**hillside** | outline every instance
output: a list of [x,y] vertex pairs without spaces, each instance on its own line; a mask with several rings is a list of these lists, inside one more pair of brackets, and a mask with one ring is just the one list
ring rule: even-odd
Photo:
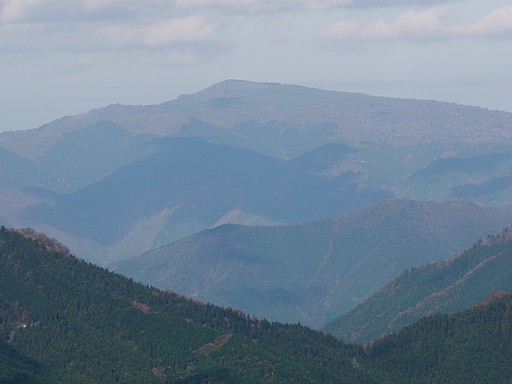
[[198,383],[202,380],[231,383],[239,382],[258,383],[262,380],[270,382],[324,382],[357,383],[365,380],[365,374],[354,369],[349,362],[351,358],[361,355],[362,349],[345,345],[329,337],[298,326],[286,326],[246,316],[242,313],[189,300],[178,295],[135,283],[128,279],[79,260],[68,254],[52,250],[53,241],[35,241],[2,227],[0,231],[0,354],[0,383],[27,381],[35,383],[75,382],[80,383],[141,382]]
[[496,383],[509,384],[512,377],[512,366],[510,362],[512,355],[512,293],[502,293],[501,298],[489,298],[478,306],[465,312],[449,315],[434,315],[420,320],[397,333],[376,342],[368,349],[367,357],[371,365],[392,374],[395,383],[445,383],[492,384]]
[[228,225],[205,231],[132,259],[112,264],[114,270],[163,289],[172,289],[208,302],[238,308],[245,312],[284,322],[297,322],[318,328],[362,302],[370,294],[406,268],[444,259],[450,254],[467,246],[476,239],[497,231],[512,222],[512,213],[478,206],[468,202],[418,202],[406,200],[390,200],[334,218],[295,226],[252,227]]
[[53,383],[249,383],[346,383],[389,384],[398,382],[431,383],[508,383],[512,374],[509,362],[511,355],[512,301],[509,294],[490,300],[462,314],[429,317],[366,348],[345,344],[331,337],[298,325],[284,325],[250,317],[239,312],[190,300],[176,294],[145,286],[75,258],[53,240],[29,231],[26,236],[0,226],[0,383]]
[[436,313],[452,313],[465,310],[483,300],[495,291],[512,290],[512,230],[507,229],[497,235],[487,237],[462,253],[456,254],[447,260],[408,270],[380,289],[363,303],[344,315],[325,326],[324,330],[342,339],[353,342],[367,342],[385,333],[392,332],[425,316]]
[[103,265],[115,260],[126,259],[205,229],[226,223],[249,224],[296,224],[337,215],[390,198],[443,201],[464,198],[486,206],[510,208],[512,199],[511,169],[512,163],[512,114],[441,102],[397,99],[342,92],[334,92],[289,85],[227,80],[193,94],[157,105],[145,106],[112,105],[77,115],[64,117],[33,130],[0,133],[0,224],[15,227],[33,227],[63,241],[79,256]]

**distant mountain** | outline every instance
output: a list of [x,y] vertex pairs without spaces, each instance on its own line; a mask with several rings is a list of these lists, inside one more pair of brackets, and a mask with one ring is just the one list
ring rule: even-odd
[[475,144],[494,142],[499,143],[505,138],[512,139],[510,128],[512,114],[443,102],[378,97],[354,93],[327,91],[298,86],[272,83],[257,83],[235,80],[226,80],[194,94],[181,96],[175,100],[152,106],[125,106],[117,104],[75,116],[62,118],[33,131],[5,133],[0,136],[0,144],[24,156],[38,158],[67,133],[73,132],[103,121],[109,121],[125,128],[133,135],[146,134],[161,136],[210,136],[227,144],[238,143],[258,151],[265,148],[266,153],[277,156],[294,157],[329,142],[338,141],[350,144],[367,143],[384,143],[411,146],[424,143],[452,144],[456,143]]
[[482,204],[493,205],[505,204],[512,190],[512,154],[508,146],[489,153],[472,155],[473,156],[440,158],[435,160],[408,177],[406,183],[411,191],[415,190],[423,196],[428,196],[432,198],[441,198],[448,197],[456,199],[468,199]]
[[330,153],[342,158],[346,147],[334,144],[319,148],[312,153],[290,161],[285,161],[244,149],[214,144],[196,138],[160,138],[139,147],[139,152],[154,153],[119,169],[99,181],[73,193],[54,197],[46,203],[27,209],[24,214],[25,219],[32,223],[49,225],[76,238],[87,239],[98,247],[104,247],[108,251],[95,259],[88,255],[90,259],[103,263],[125,258],[213,226],[235,210],[258,217],[261,223],[279,223],[302,222],[329,216],[334,212],[346,212],[375,202],[390,196],[390,192],[366,190],[353,183],[354,175],[348,172],[335,178],[326,178],[312,172],[331,164]]
[[468,202],[418,202],[406,200],[391,200],[330,219],[294,226],[254,227],[227,225],[205,231],[128,260],[112,264],[111,268],[135,279],[165,289],[172,289],[209,302],[237,308],[249,313],[284,322],[299,322],[315,327],[319,327],[359,304],[370,294],[406,268],[444,259],[450,254],[465,247],[476,239],[497,231],[512,222],[512,212],[480,207]]
[[26,236],[0,226],[0,383],[44,384],[60,382],[87,383],[249,383],[300,383],[387,384],[402,382],[427,383],[507,383],[512,375],[510,361],[511,351],[512,302],[508,294],[461,314],[427,318],[367,348],[345,344],[329,336],[298,325],[285,325],[251,317],[239,312],[193,301],[178,295],[135,283],[128,279],[77,259],[68,253],[54,250],[66,248],[43,236],[28,231]]
[[507,229],[495,236],[488,236],[464,252],[456,254],[447,260],[408,270],[380,289],[363,303],[344,315],[325,326],[324,330],[347,341],[354,342],[367,342],[389,332],[393,332],[425,316],[439,312],[452,313],[468,309],[496,291],[505,290],[512,290],[512,229]]
[[463,198],[488,206],[512,208],[512,114],[441,102],[397,99],[342,92],[334,92],[289,85],[227,80],[194,94],[181,96],[175,100],[152,106],[113,105],[78,115],[65,117],[33,130],[0,133],[0,224],[17,227],[34,227],[63,241],[81,256],[100,264],[131,257],[201,230],[223,223],[254,224],[295,224],[336,215],[393,197],[422,200],[450,200]]

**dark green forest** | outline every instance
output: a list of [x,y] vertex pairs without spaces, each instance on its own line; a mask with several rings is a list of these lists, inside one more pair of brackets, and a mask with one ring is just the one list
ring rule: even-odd
[[236,310],[193,301],[178,294],[159,290],[108,271],[70,255],[66,248],[43,236],[20,232],[0,227],[0,383],[317,383],[501,383],[508,384],[512,378],[509,361],[512,356],[511,297],[507,295],[463,313],[455,315],[436,315],[422,320],[369,346],[348,345],[330,336],[299,325],[280,324],[253,317]]

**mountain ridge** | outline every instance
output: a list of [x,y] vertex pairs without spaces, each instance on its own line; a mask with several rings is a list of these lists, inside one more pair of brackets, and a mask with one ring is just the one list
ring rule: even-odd
[[265,227],[253,227],[226,225],[201,232],[131,259],[114,263],[110,267],[143,282],[153,284],[161,288],[176,290],[209,302],[240,308],[246,312],[264,316],[270,319],[291,322],[300,320],[302,324],[316,327],[353,307],[404,269],[443,259],[481,237],[498,230],[512,221],[512,213],[486,209],[469,202],[419,202],[407,200],[389,200],[335,217],[306,224]]
[[129,383],[138,382],[180,384],[203,383],[290,383],[391,384],[396,382],[433,383],[507,383],[512,376],[511,357],[512,302],[508,294],[487,304],[459,314],[430,316],[365,348],[340,342],[332,337],[299,325],[281,324],[248,316],[238,311],[196,302],[128,279],[53,249],[55,244],[43,235],[28,234],[31,238],[0,226],[0,383],[45,384],[63,382],[86,383]]
[[[213,85],[194,94],[181,96],[174,100],[150,106],[127,106],[116,104],[77,115],[64,117],[33,130],[18,132],[3,132],[0,136],[0,144],[26,157],[37,158],[66,132],[70,132],[104,120],[108,120],[125,127],[133,134],[151,134],[157,136],[178,135],[182,126],[190,123],[190,116],[224,129],[239,129],[241,124],[260,121],[265,124],[275,122],[286,122],[281,128],[287,130],[308,129],[328,123],[338,125],[337,131],[324,135],[324,144],[333,139],[353,144],[385,140],[389,142],[404,143],[436,141],[447,141],[441,137],[450,137],[449,142],[495,142],[505,138],[512,139],[512,135],[508,129],[512,121],[512,113],[493,111],[482,108],[443,102],[411,99],[402,99],[336,91],[326,91],[308,87],[269,83],[259,83],[236,80],[228,80]],[[228,99],[247,98],[248,102],[228,103],[224,106],[218,102],[220,95]],[[228,112],[233,105],[242,106],[242,112]],[[404,110],[394,109],[393,103],[402,103]],[[311,111],[317,107],[322,109],[321,117]],[[258,100],[263,103],[259,108],[250,106]],[[272,101],[271,97],[280,97],[281,105]],[[392,116],[391,124],[383,124],[387,116]],[[39,146],[30,143],[36,136]],[[351,114],[355,116],[347,119],[343,114]],[[283,105],[285,101],[292,104],[287,107]],[[457,112],[448,112],[453,107]],[[482,117],[477,117],[476,112],[481,113]],[[301,153],[314,149],[310,147]],[[498,124],[490,126],[494,120]],[[364,115],[361,106],[366,108]]]
[[497,291],[508,291],[512,289],[512,281],[510,277],[510,258],[512,254],[512,231],[509,227],[495,235],[490,235],[464,251],[455,254],[446,260],[407,270],[378,290],[364,302],[344,315],[326,325],[324,330],[348,341],[366,342],[410,324],[419,318],[436,313],[452,313],[469,309],[483,301]]
[[[245,82],[230,80],[167,103],[148,106],[112,105],[74,116],[68,116],[34,130],[0,133],[0,223],[8,226],[33,227],[65,242],[78,254],[100,264],[132,256],[218,224],[227,222],[296,224],[336,215],[390,198],[443,201],[464,198],[488,207],[512,208],[512,146],[512,114],[440,102],[404,100],[278,84]],[[142,186],[127,182],[142,176],[153,176],[154,188],[125,207],[115,205]],[[162,143],[175,140],[176,145],[168,149],[168,162],[159,162],[160,174],[151,168],[152,160],[162,152]],[[113,191],[102,190],[111,206],[97,193],[95,202],[78,196],[85,191],[98,190],[108,185],[119,188]],[[189,140],[204,141],[203,150],[185,154],[179,149]],[[179,189],[180,164],[189,171],[180,180],[187,180]],[[228,163],[220,149],[240,157]],[[221,175],[221,169],[231,169],[237,178]],[[124,172],[126,181],[115,184],[114,179]],[[199,174],[201,168],[210,170],[211,174]],[[105,207],[104,212],[97,213],[99,206]],[[248,177],[254,178],[249,188]],[[276,176],[276,166],[282,173]]]

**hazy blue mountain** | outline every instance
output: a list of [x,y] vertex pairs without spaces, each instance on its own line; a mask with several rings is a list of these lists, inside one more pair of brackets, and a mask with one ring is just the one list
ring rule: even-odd
[[[68,116],[30,131],[0,133],[0,223],[18,227],[33,226],[66,243],[77,255],[99,264],[136,256],[162,245],[158,250],[117,265],[138,278],[223,304],[241,308],[255,314],[320,326],[358,304],[404,268],[439,260],[511,222],[507,209],[512,207],[512,114],[441,102],[387,98],[351,93],[325,91],[296,86],[228,80],[196,93],[152,106],[112,105],[75,116]],[[46,381],[45,370],[39,370],[26,352],[48,344],[40,340],[20,353],[21,365],[13,370],[34,381]],[[328,355],[323,348],[303,351],[299,362],[286,360],[287,351],[277,356],[292,374],[311,357]],[[31,285],[34,270],[26,268],[21,282],[5,283],[14,296],[24,283],[33,294],[47,285]],[[391,201],[369,206],[384,199],[393,198],[446,201],[462,197],[481,204]],[[329,351],[330,361],[316,360],[311,375],[322,382],[318,367],[337,363]],[[69,286],[50,293],[47,303],[69,290]],[[251,340],[239,341],[237,347],[259,348]],[[202,347],[217,340],[205,330]],[[339,371],[329,370],[326,376],[339,383]],[[16,353],[2,342],[0,349],[5,356]],[[58,317],[52,319],[51,326],[65,332]],[[256,228],[220,224],[258,224]],[[21,265],[8,258],[14,272]],[[391,373],[386,382],[401,382]],[[59,316],[77,308],[58,309]],[[353,368],[359,362],[340,359]],[[300,327],[298,339],[309,332]],[[273,339],[274,347],[287,338]],[[490,271],[482,281],[493,281]],[[296,345],[311,345],[310,338]],[[264,364],[265,358],[257,354],[256,360]],[[131,338],[115,345],[129,345]],[[206,370],[209,363],[199,359]],[[206,377],[191,377],[192,382]],[[226,362],[233,356],[222,355]]]
[[413,178],[435,179],[436,177],[440,177],[444,174],[448,174],[452,172],[462,172],[475,173],[479,172],[486,173],[491,173],[493,170],[505,165],[509,166],[512,161],[512,155],[503,153],[494,153],[490,154],[487,154],[465,158],[457,157],[437,159],[411,176]]
[[512,176],[505,176],[501,177],[490,177],[480,184],[469,183],[457,186],[452,189],[452,194],[456,197],[476,200],[486,198],[490,196],[497,196],[501,195],[508,196],[512,187]]
[[[267,153],[277,156],[294,157],[332,141],[344,142],[350,145],[365,143],[385,143],[403,146],[430,143],[453,145],[457,143],[462,144],[501,143],[504,138],[511,139],[510,127],[512,114],[443,102],[389,98],[353,93],[327,91],[292,85],[226,80],[194,94],[180,96],[175,100],[152,106],[133,106],[113,105],[71,117],[66,117],[46,125],[34,131],[0,134],[0,144],[26,156],[39,157],[65,133],[77,130],[102,121],[110,121],[124,127],[133,135],[142,133],[161,136],[186,135],[192,124],[197,131],[197,122],[203,122],[201,136],[220,134],[220,130],[231,131],[230,139],[237,135],[240,144],[261,151],[264,147]],[[207,127],[217,127],[213,131]]]
[[134,258],[111,265],[113,269],[136,279],[165,289],[172,289],[212,303],[239,308],[246,312],[271,319],[288,322],[300,320],[302,324],[319,327],[360,303],[370,294],[406,268],[444,259],[452,253],[464,248],[478,238],[494,232],[512,222],[512,213],[477,206],[468,202],[453,202],[445,203],[392,200],[330,219],[294,226],[254,227],[227,225],[205,231]]
[[510,193],[510,182],[512,166],[512,153],[510,145],[504,145],[484,154],[469,155],[462,157],[456,157],[440,158],[433,161],[407,178],[403,185],[408,185],[411,190],[421,191],[420,195],[434,198],[447,197],[468,199],[486,205],[495,205],[504,204]]
[[49,181],[49,185],[55,192],[64,193],[78,190],[104,178],[117,169],[152,154],[149,147],[141,145],[152,137],[148,135],[131,136],[125,128],[108,121],[101,121],[85,128],[64,134],[61,140],[54,144],[49,149],[39,160],[43,168],[51,170],[54,179]]
[[1,166],[0,171],[0,186],[6,188],[21,189],[28,186],[26,182],[30,180],[31,186],[43,185],[46,176],[44,168],[36,162],[21,156],[4,148],[0,147],[0,162]]
[[249,212],[276,222],[292,222],[307,221],[358,208],[390,196],[390,192],[365,190],[359,188],[352,182],[355,176],[348,172],[335,178],[326,178],[309,171],[320,166],[315,157],[324,158],[323,150],[342,158],[347,148],[333,144],[316,150],[311,160],[305,159],[288,162],[247,150],[209,143],[201,139],[183,138],[154,139],[144,145],[152,147],[142,152],[155,151],[153,155],[120,168],[100,181],[70,194],[56,197],[52,203],[34,207],[26,213],[30,221],[45,223],[80,238],[88,238],[106,247],[128,236],[132,228],[144,218],[162,215],[167,217],[153,227],[155,242],[169,242],[212,226],[228,212],[235,209]]
[[437,313],[452,313],[468,309],[496,291],[512,291],[512,229],[507,229],[496,236],[488,236],[462,253],[456,254],[445,261],[441,261],[406,271],[380,289],[363,303],[346,314],[327,325],[324,330],[350,342],[367,342],[389,332],[393,332],[425,316]]
[[[391,197],[424,200],[468,199],[486,206],[510,208],[512,204],[511,172],[512,164],[512,114],[441,102],[397,99],[342,92],[334,92],[289,85],[227,80],[196,93],[157,105],[145,106],[112,105],[74,116],[67,116],[33,130],[0,133],[0,222],[8,225],[36,227],[67,243],[77,253],[96,262],[126,258],[187,235],[223,223],[262,224],[294,224],[335,215]],[[167,156],[174,164],[165,164],[162,153],[171,150],[162,143],[179,139],[172,150],[181,157]],[[203,141],[204,150],[189,143]]]

